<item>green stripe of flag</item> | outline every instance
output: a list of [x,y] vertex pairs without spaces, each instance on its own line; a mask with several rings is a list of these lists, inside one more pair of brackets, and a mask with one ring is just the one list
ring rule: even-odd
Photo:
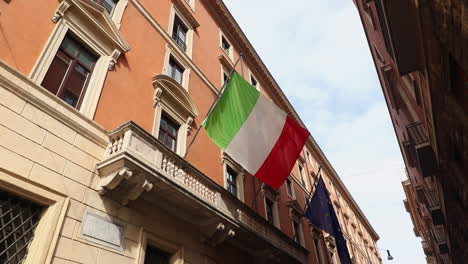
[[256,104],[260,94],[256,89],[245,80],[236,72],[234,72],[224,92],[211,113],[207,118],[203,124],[209,136],[221,149],[225,150],[244,123]]

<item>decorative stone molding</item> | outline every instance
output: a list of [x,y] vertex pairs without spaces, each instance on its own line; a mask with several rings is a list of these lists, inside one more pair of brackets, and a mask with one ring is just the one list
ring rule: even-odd
[[187,90],[182,87],[179,83],[172,78],[166,75],[161,74],[153,77],[153,86],[155,90],[154,92],[153,105],[155,109],[153,133],[158,136],[161,117],[162,115],[169,116],[179,127],[177,138],[177,147],[176,151],[179,155],[183,156],[186,150],[187,136],[190,132],[194,121],[198,114],[198,110],[191,98]]
[[193,14],[193,11],[189,9],[192,9],[188,7],[187,7],[186,3],[183,3],[187,1],[185,0],[173,0],[174,3],[177,8],[177,9],[181,14],[185,20],[189,23],[191,27],[195,29],[196,28],[200,26],[200,25]]
[[[192,100],[187,90],[182,87],[179,83],[170,77],[166,75],[161,74],[154,77],[152,81],[155,92],[155,96],[161,100],[167,101],[167,105],[173,104],[173,107],[184,112],[181,114],[195,118],[199,114],[198,110],[196,106]],[[157,91],[159,88],[161,91]]]
[[325,237],[325,241],[328,249],[329,251],[334,252],[336,247],[336,245],[335,238],[332,236],[328,234]]
[[112,53],[111,55],[111,59],[109,63],[108,69],[109,71],[113,70],[113,69],[117,62],[118,57],[122,54],[121,53],[119,50],[115,49]]
[[135,200],[145,191],[149,192],[153,189],[153,184],[147,180],[145,176],[141,173],[136,173],[132,170],[125,166],[122,168],[107,174],[101,176],[98,189],[98,193],[102,195],[106,194],[108,191],[115,190],[118,186],[122,187],[118,194],[119,202],[124,205],[127,205],[130,200]]
[[[99,35],[111,41],[116,48],[122,53],[128,52],[130,50],[130,46],[112,20],[104,7],[94,1],[78,0],[60,0],[61,2],[52,20],[56,24],[60,19],[65,17],[70,12],[74,13],[69,17],[76,23],[80,25],[92,27],[93,30],[87,30],[90,32],[99,32]],[[73,10],[69,8],[73,6]]]
[[192,128],[192,123],[193,125],[194,119],[192,117],[188,117],[186,122],[187,128],[187,135],[190,135],[190,132]]
[[124,179],[127,180],[132,177],[133,173],[129,168],[125,167],[121,169],[104,176],[101,176],[99,186],[97,190],[99,194],[104,195],[107,191],[108,190],[112,190],[116,188]]
[[67,11],[70,6],[70,4],[64,1],[60,3],[54,15],[51,20],[52,20],[53,23],[57,23],[64,15],[66,11]]
[[297,200],[289,200],[291,201],[287,201],[287,206],[288,204],[290,216],[291,218],[298,217],[302,216],[304,214],[304,210],[303,209],[299,204]]
[[153,107],[155,107],[159,104],[161,100],[161,96],[163,92],[163,90],[162,89],[158,87],[159,88],[155,88],[155,90],[153,100]]
[[227,226],[229,225],[219,222],[211,231],[207,238],[202,241],[212,247],[215,247],[219,245],[224,242],[227,238],[236,236],[235,235],[235,231],[232,229]]
[[279,191],[266,184],[263,184],[262,190],[261,190],[263,195],[267,197],[273,201],[278,201],[279,197]]

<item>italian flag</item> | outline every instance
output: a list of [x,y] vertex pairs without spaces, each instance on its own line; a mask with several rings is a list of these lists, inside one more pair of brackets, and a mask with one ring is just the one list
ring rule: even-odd
[[277,189],[284,183],[296,161],[310,133],[296,122],[282,110],[245,80],[235,71],[218,102],[202,124],[205,128],[210,138],[223,150],[246,170],[273,188]]

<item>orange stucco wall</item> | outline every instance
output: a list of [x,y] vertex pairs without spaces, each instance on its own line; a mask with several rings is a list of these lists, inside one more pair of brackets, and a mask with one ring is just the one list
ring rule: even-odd
[[13,67],[25,75],[29,75],[32,68],[40,54],[55,25],[50,21],[57,7],[57,1],[53,0],[30,1],[28,0],[19,0],[8,3],[5,1],[0,1],[0,58]]

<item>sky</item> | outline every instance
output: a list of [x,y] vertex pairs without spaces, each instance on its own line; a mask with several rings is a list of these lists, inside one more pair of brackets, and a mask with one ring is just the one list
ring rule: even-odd
[[384,263],[403,264],[426,263],[419,237],[415,237],[410,217],[402,204],[405,197],[401,182],[406,179],[403,162],[394,131],[358,13],[352,0],[296,0],[292,1],[278,0],[223,0],[256,50],[299,114],[309,130],[381,238],[378,243],[378,248],[390,250],[395,260],[390,261],[386,260],[386,252],[381,252]]

